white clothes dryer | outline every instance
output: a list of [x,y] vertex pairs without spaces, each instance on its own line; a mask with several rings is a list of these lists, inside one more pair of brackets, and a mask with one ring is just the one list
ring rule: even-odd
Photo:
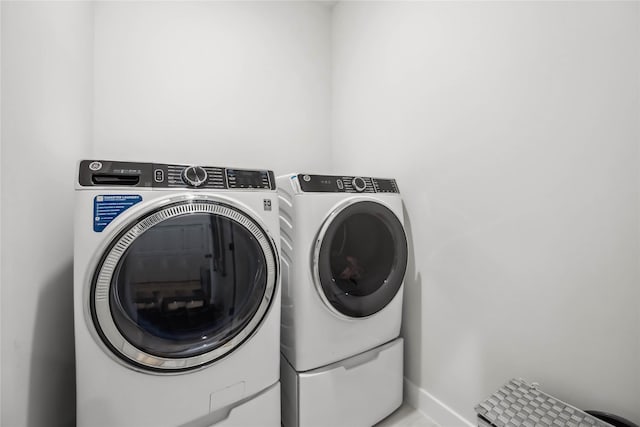
[[402,315],[403,281],[407,263],[408,251],[403,219],[403,205],[395,180],[367,177],[296,174],[277,177],[280,202],[282,290],[281,350],[282,354],[283,422],[285,426],[315,426],[330,425],[369,426],[379,421],[399,406],[402,401],[403,342],[399,337]]
[[278,199],[272,171],[109,161],[81,160],[76,187],[74,254],[74,297],[77,397],[77,422],[79,426],[280,426],[279,341],[280,308]]

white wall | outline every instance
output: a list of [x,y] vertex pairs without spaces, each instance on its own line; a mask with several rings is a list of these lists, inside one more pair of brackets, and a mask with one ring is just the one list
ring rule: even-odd
[[188,162],[213,165],[271,168],[283,173],[297,168],[325,170],[329,167],[330,47],[330,9],[319,3],[181,2],[100,3],[82,2],[2,2],[1,53],[2,104],[1,201],[1,300],[2,426],[67,426],[73,423],[75,407],[72,300],[72,207],[76,160],[89,157],[145,161]]
[[95,103],[93,157],[142,160],[147,159],[215,165],[272,168],[278,173],[290,172],[298,168],[309,170],[326,170],[330,162],[329,125],[330,91],[330,9],[319,3],[297,2],[142,2],[138,3],[107,2],[96,5],[95,38]]
[[[83,156],[274,168],[278,173],[296,169],[326,171],[334,160],[336,171],[398,177],[406,201],[413,252],[407,280],[405,328],[408,379],[471,420],[473,405],[513,375],[542,382],[544,389],[579,406],[604,408],[640,422],[636,396],[640,396],[639,228],[639,175],[640,14],[638,3],[339,3],[332,12],[320,3],[177,2],[35,3],[1,3],[2,146],[0,155],[1,297],[2,426],[68,425],[73,417],[73,346],[71,310],[71,207],[75,161]],[[333,104],[333,157],[327,148]]]
[[[0,309],[2,309],[2,261],[2,210],[0,206]],[[0,95],[0,201],[2,201],[2,174],[1,172],[2,158],[2,98]],[[0,384],[2,381],[2,316],[0,311]],[[2,15],[2,8],[0,5],[0,83],[2,80],[2,57],[1,53],[2,49],[2,33],[1,29]],[[0,424],[2,421],[2,388],[0,385]]]
[[[640,313],[639,262],[640,26],[640,5],[636,2],[615,3],[575,2],[340,2],[334,9],[333,33],[334,161],[337,171],[397,177],[406,202],[414,254],[406,280],[404,334],[407,340],[406,377],[419,388],[428,408],[438,406],[429,397],[435,397],[469,420],[474,420],[473,406],[514,376],[542,383],[542,389],[578,406],[616,412],[640,424]],[[443,418],[445,423],[462,423],[454,418]]]
[[0,423],[4,426],[68,426],[73,424],[75,403],[72,279],[73,182],[76,159],[86,154],[91,133],[92,5],[84,2],[68,3],[2,2],[1,89],[2,100],[1,211],[2,231],[1,284],[2,416]]

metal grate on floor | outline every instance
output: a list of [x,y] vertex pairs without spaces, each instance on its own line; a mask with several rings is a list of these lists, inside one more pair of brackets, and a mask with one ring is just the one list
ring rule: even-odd
[[478,417],[481,426],[514,427],[612,427],[610,425],[537,389],[535,385],[531,385],[520,379],[513,379],[484,401],[475,407]]

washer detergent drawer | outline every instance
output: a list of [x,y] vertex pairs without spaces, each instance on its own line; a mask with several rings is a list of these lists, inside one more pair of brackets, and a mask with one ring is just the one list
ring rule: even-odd
[[298,425],[306,427],[321,426],[369,427],[383,419],[400,406],[402,402],[403,378],[403,339],[399,338],[391,342],[368,351],[322,368],[298,374]]

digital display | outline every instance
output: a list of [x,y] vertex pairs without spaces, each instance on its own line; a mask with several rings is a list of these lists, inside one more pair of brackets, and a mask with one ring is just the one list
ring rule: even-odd
[[336,177],[332,176],[311,175],[301,174],[297,176],[302,190],[308,192],[333,192],[341,190],[343,187],[342,181]]
[[396,190],[393,180],[376,180],[378,191],[383,192],[395,192]]
[[230,188],[268,188],[268,183],[263,181],[265,173],[261,171],[228,169],[227,172],[228,183]]

